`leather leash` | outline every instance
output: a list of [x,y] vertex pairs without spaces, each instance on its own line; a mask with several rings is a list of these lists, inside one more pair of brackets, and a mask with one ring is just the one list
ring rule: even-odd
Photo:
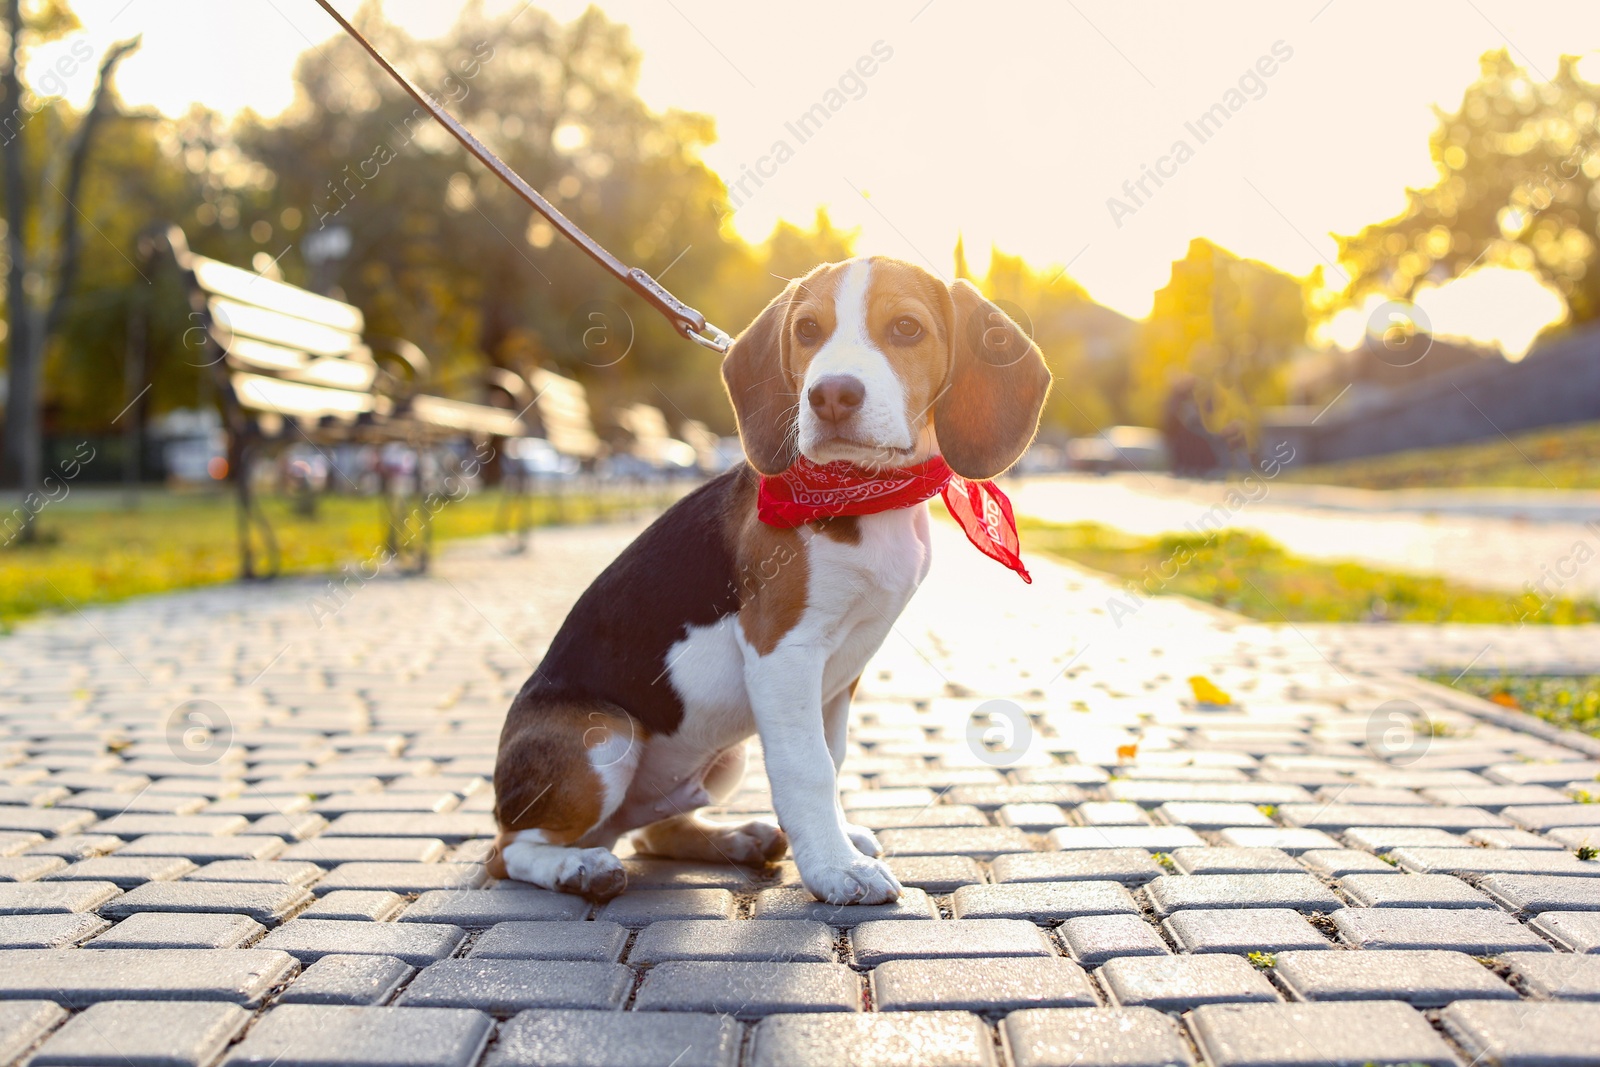
[[593,239],[532,187],[458,121],[406,78],[348,21],[326,0],[315,0],[424,110],[431,114],[472,155],[487,167],[557,230],[610,274],[626,285],[669,320],[680,334],[699,345],[719,353],[725,353],[731,344],[729,335],[708,322],[702,314],[680,300],[644,270],[628,266]]

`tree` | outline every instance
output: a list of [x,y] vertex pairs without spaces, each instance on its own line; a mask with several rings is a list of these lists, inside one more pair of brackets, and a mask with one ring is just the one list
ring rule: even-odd
[[1342,295],[1344,304],[1360,304],[1369,293],[1409,299],[1420,286],[1436,285],[1483,265],[1527,270],[1565,299],[1571,323],[1600,318],[1600,123],[1600,86],[1577,77],[1574,57],[1562,57],[1556,76],[1547,82],[1535,81],[1502,50],[1482,56],[1480,78],[1468,88],[1454,114],[1436,108],[1438,124],[1429,144],[1440,179],[1428,189],[1407,189],[1407,207],[1397,216],[1337,240],[1351,280]]
[[1169,283],[1156,293],[1151,314],[1143,326],[1133,362],[1129,401],[1132,415],[1144,425],[1160,425],[1163,408],[1175,383],[1192,377],[1214,424],[1207,427],[1215,432],[1232,423],[1251,431],[1263,406],[1283,403],[1285,394],[1284,372],[1289,361],[1304,344],[1307,326],[1306,282],[1258,262],[1241,258],[1203,238],[1192,239],[1184,259],[1174,262]]
[[45,355],[73,294],[83,249],[78,202],[97,129],[110,107],[110,86],[117,65],[139,46],[137,39],[115,43],[102,58],[90,104],[73,133],[47,161],[41,178],[55,196],[39,191],[37,218],[30,209],[27,120],[40,110],[25,101],[20,73],[26,50],[25,38],[48,40],[76,28],[77,21],[60,0],[47,0],[24,17],[21,0],[5,0],[3,12],[6,51],[0,75],[0,92],[11,111],[0,161],[4,171],[7,253],[8,388],[5,445],[6,457],[24,494],[24,521],[15,538],[25,543],[35,538],[37,509],[32,505],[42,484],[43,446],[39,406]]

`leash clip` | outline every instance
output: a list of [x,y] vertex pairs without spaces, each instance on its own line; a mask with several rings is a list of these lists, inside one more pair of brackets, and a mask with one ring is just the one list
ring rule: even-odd
[[680,322],[679,327],[683,336],[700,346],[720,354],[726,354],[733,341],[726,332],[708,322],[699,331],[686,322]]

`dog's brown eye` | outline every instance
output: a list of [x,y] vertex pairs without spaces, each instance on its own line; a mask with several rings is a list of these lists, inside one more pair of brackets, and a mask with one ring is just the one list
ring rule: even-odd
[[922,328],[919,322],[913,318],[906,316],[896,320],[893,325],[893,331],[896,338],[906,340],[914,340],[922,334]]
[[815,319],[803,318],[796,323],[795,330],[797,338],[802,342],[808,344],[813,343],[820,337],[821,331],[820,326]]

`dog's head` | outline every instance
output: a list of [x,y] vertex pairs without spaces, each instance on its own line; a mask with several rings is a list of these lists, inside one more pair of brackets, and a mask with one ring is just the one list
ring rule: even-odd
[[750,464],[763,475],[781,473],[801,455],[819,464],[842,460],[870,469],[911,465],[939,453],[956,473],[971,479],[990,479],[1013,464],[1032,440],[1051,379],[1041,353],[1020,327],[963,279],[949,285],[915,265],[884,257],[866,257],[820,266],[790,284],[733,343],[721,369],[736,412],[739,433]]

